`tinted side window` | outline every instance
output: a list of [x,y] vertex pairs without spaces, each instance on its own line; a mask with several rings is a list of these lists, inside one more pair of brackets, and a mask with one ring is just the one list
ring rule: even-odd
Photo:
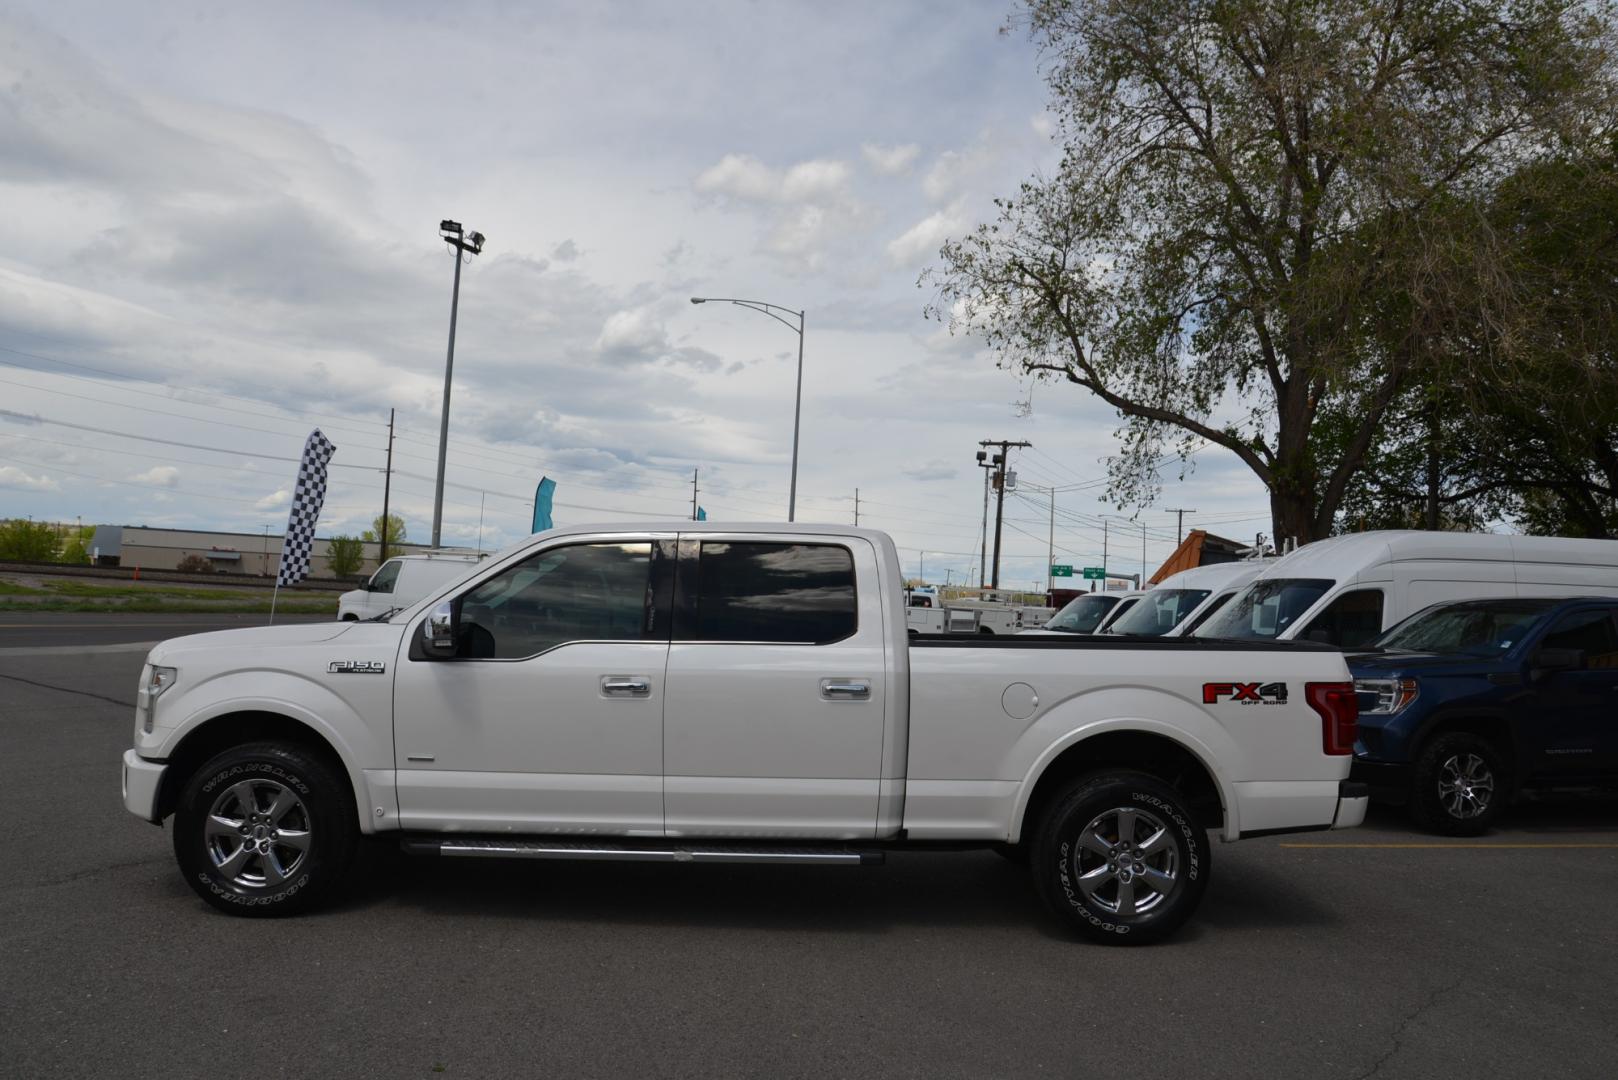
[[1379,589],[1367,589],[1347,592],[1337,597],[1309,625],[1301,636],[1306,640],[1321,640],[1344,647],[1357,647],[1376,638],[1382,630],[1383,594]]
[[546,550],[476,586],[460,600],[460,655],[473,658],[513,659],[531,656],[570,641],[635,640],[644,639],[652,559],[650,542],[576,545]]
[[1541,647],[1584,650],[1586,657],[1586,666],[1592,668],[1618,668],[1618,634],[1615,630],[1611,613],[1604,610],[1573,613],[1560,619],[1541,643]]
[[696,640],[715,641],[778,642],[826,644],[852,635],[857,627],[855,580],[852,555],[848,549],[834,545],[703,541],[700,546],[696,593]]

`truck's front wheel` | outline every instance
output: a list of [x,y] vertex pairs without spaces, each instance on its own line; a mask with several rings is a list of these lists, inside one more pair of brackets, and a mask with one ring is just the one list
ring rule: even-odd
[[174,817],[173,840],[177,860],[188,883],[204,900],[220,910],[243,916],[287,915],[305,911],[332,897],[345,883],[356,853],[357,825],[346,781],[320,758],[295,745],[264,742],[244,745],[218,754],[194,774],[184,788]]
[[1176,930],[1199,905],[1211,868],[1211,852],[1206,832],[1177,790],[1155,777],[1130,771],[1091,775],[1075,781],[1052,800],[1035,836],[1031,864],[1037,887],[1050,907],[1088,937],[1108,944],[1138,944],[1159,940]]

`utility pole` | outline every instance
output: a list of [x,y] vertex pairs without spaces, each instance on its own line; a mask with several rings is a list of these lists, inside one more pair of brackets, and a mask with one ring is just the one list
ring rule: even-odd
[[1102,587],[1105,591],[1109,572],[1108,567],[1108,556],[1109,522],[1107,518],[1103,517],[1104,542],[1103,549],[1103,570]]
[[984,587],[986,578],[987,560],[987,520],[988,500],[991,470],[995,468],[994,464],[987,461],[987,454],[983,451],[978,451],[977,456],[979,467],[985,469],[984,476],[983,515],[981,528],[980,571],[978,580],[980,588]]
[[1050,501],[1050,520],[1048,544],[1047,575],[1047,601],[1049,601],[1054,592],[1054,535],[1055,487],[1053,486],[1049,489]]
[[1167,512],[1174,512],[1177,516],[1177,544],[1183,541],[1183,518],[1186,513],[1195,513],[1198,511],[1193,508],[1188,509],[1184,508],[1163,508]]
[[698,468],[694,467],[693,472],[692,489],[693,487],[692,500],[691,520],[696,522],[698,510],[697,500],[698,494]]
[[1146,581],[1147,573],[1147,531],[1145,521],[1141,520],[1142,538],[1142,549],[1141,572],[1139,583],[1143,588]]
[[378,563],[379,568],[386,559],[387,540],[388,536],[391,481],[391,463],[393,450],[395,410],[390,407],[390,415],[384,490],[384,500],[381,519],[378,530],[379,540]]
[[480,254],[485,240],[484,234],[474,231],[467,234],[459,222],[444,219],[439,228],[441,237],[453,250],[455,266],[451,313],[447,352],[432,530],[432,547],[440,547],[442,511],[447,453],[447,444],[454,350],[458,310],[458,296],[463,258],[468,253],[473,256]]
[[996,524],[993,567],[992,588],[999,588],[999,574],[1002,545],[1003,513],[1007,459],[1011,448],[1028,448],[1033,445],[1025,441],[995,440],[982,440],[979,445],[985,447],[996,446],[1000,447],[1001,453],[994,456],[996,469],[994,485],[997,491],[996,512]]
[[925,550],[919,552],[919,570],[918,577],[922,584],[925,584]]
[[860,500],[859,489],[856,487],[854,498],[854,524],[857,528],[859,524],[860,508]]

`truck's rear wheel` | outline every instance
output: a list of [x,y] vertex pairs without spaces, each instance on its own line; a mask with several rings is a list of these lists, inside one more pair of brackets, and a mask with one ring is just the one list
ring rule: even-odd
[[184,788],[174,817],[173,840],[177,860],[188,883],[204,900],[220,910],[243,916],[287,915],[305,911],[333,897],[346,883],[358,843],[355,813],[346,782],[325,762],[298,746],[265,742],[232,748],[216,756],[194,774]]
[[1177,790],[1153,776],[1130,772],[1112,772],[1079,778],[1051,801],[1034,840],[1031,864],[1037,888],[1050,907],[1088,937],[1109,944],[1138,944],[1159,940],[1176,930],[1199,905],[1212,865],[1207,833]]

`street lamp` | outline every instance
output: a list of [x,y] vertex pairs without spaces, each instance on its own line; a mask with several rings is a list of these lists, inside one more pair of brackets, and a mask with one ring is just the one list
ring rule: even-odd
[[[711,302],[730,303],[764,313],[796,332],[799,340],[793,435],[788,522],[795,522],[795,497],[798,466],[805,318],[805,312],[760,301],[733,298],[691,297],[690,302],[695,305]],[[796,317],[796,326],[777,311]]]
[[440,546],[442,511],[444,490],[453,361],[458,308],[458,295],[464,254],[475,256],[481,253],[485,238],[480,232],[464,233],[462,225],[458,222],[446,219],[441,222],[439,228],[441,237],[450,247],[456,260],[446,363],[432,530],[432,547]]

